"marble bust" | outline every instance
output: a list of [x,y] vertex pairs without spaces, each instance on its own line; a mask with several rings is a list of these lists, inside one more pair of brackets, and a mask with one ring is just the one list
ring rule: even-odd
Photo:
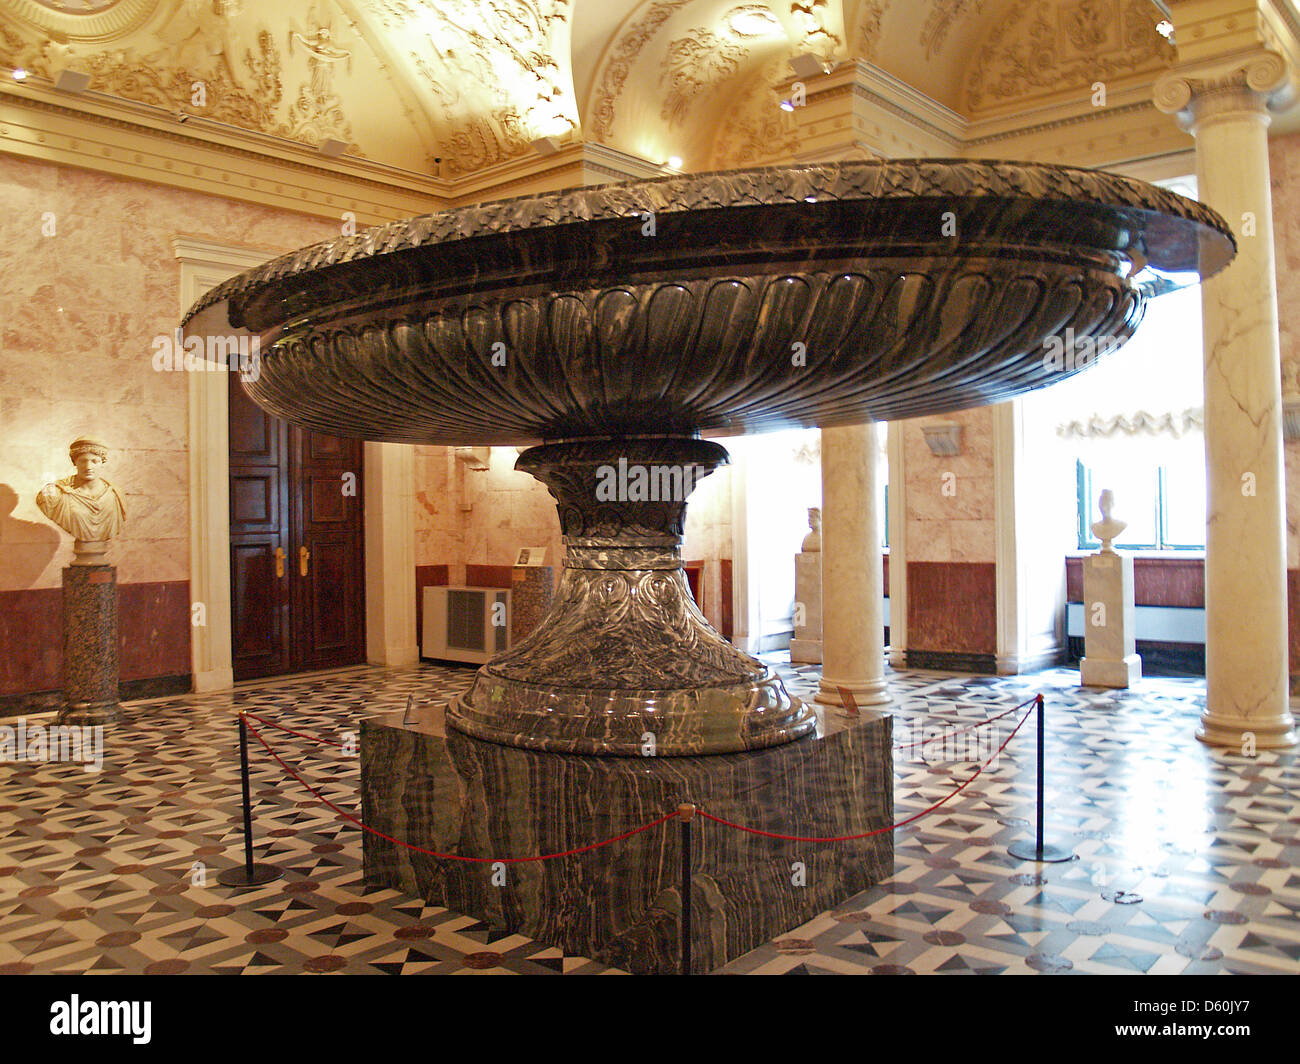
[[37,505],[47,518],[75,538],[73,564],[100,564],[109,541],[120,533],[126,518],[124,502],[117,488],[101,476],[101,469],[107,462],[108,446],[97,439],[81,437],[72,443],[68,451],[77,473],[43,486],[36,499]]
[[801,550],[806,553],[821,552],[821,508],[812,506],[808,511],[808,521],[811,530],[803,540]]
[[1090,527],[1093,534],[1101,543],[1100,553],[1115,554],[1111,543],[1127,526],[1127,522],[1113,518],[1112,514],[1114,502],[1113,492],[1109,489],[1103,489],[1100,495],[1098,504],[1102,517],[1100,521],[1093,523]]

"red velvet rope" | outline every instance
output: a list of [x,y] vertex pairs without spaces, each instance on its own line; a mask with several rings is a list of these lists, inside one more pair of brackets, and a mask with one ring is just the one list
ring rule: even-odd
[[[941,734],[927,739],[923,738],[909,743],[894,743],[895,748],[902,750],[917,746],[922,746],[930,742],[941,741],[947,737],[987,725],[1014,713],[1036,701],[1037,695],[1022,703],[994,716],[978,722],[968,724],[959,728],[955,728],[950,731],[946,730]],[[927,718],[931,719],[942,719],[940,718]]]
[[[679,816],[679,812],[675,810],[644,825],[599,842],[552,854],[507,858],[475,857],[433,851],[411,844],[370,827],[329,800],[286,763],[251,724],[246,724],[249,731],[285,771],[321,802],[343,819],[376,836],[415,852],[441,859],[475,863],[529,863],[572,856],[602,848],[649,830]],[[999,747],[972,775],[939,801],[902,821],[861,834],[827,837],[805,837],[765,831],[738,824],[696,808],[702,818],[745,833],[786,841],[817,843],[855,841],[891,832],[935,811],[963,791],[1000,755],[1034,711],[1030,708]],[[331,746],[337,743],[302,733],[250,713],[240,712],[240,716],[246,720],[256,720],[268,726],[301,738]],[[983,726],[1036,702],[1036,697],[991,718],[960,730]]]
[[1032,707],[1025,714],[1001,745],[970,777],[938,802],[902,821],[861,834],[831,837],[804,837],[764,831],[734,823],[708,813],[701,809],[697,810],[702,818],[747,833],[780,840],[815,843],[854,841],[893,831],[910,823],[938,809],[966,788],[1005,748],[1033,712]]
[[[292,768],[286,764],[252,725],[247,725],[249,731],[263,746],[283,769],[320,801],[327,806],[343,819],[376,836],[415,852],[441,859],[475,863],[529,863],[571,856],[604,847],[651,829],[677,816],[676,810],[651,822],[608,839],[581,847],[557,853],[533,856],[508,858],[474,857],[432,851],[406,842],[372,828],[336,805],[314,788]],[[247,717],[251,714],[240,714]]]

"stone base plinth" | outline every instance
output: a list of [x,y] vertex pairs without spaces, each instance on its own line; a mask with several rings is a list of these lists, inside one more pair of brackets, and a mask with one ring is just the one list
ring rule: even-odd
[[[529,751],[486,742],[446,728],[441,707],[425,706],[411,726],[401,726],[401,713],[361,723],[362,815],[367,826],[428,850],[477,857],[517,857],[567,851],[637,828],[688,801],[716,816],[765,831],[812,837],[858,834],[892,823],[892,718],[870,712],[833,732],[758,751],[707,757],[599,758]],[[500,934],[514,933],[636,973],[671,973],[679,970],[681,822],[674,820],[597,850],[560,859],[498,866],[487,864],[432,858],[365,832],[364,870],[366,886],[392,888],[483,921]],[[692,947],[695,972],[709,971],[804,922],[893,874],[893,834],[845,843],[795,843],[751,835],[696,817],[693,823]]]
[[63,568],[63,704],[57,717],[60,722],[79,724],[102,724],[120,720],[118,606],[115,568],[110,565],[77,564]]
[[[794,635],[790,643],[791,662],[818,664],[822,663],[822,587],[821,572],[822,558],[820,552],[802,552],[795,557],[795,591],[796,611]],[[802,619],[798,614],[802,606]],[[798,623],[801,618],[804,624]]]
[[1141,678],[1141,660],[1135,651],[1136,618],[1134,600],[1133,555],[1102,551],[1082,559],[1084,607],[1085,656],[1080,663],[1081,685],[1087,686],[1127,688]]
[[792,638],[789,647],[791,663],[799,663],[820,664],[822,660],[822,640]]
[[1137,654],[1131,654],[1119,659],[1102,659],[1085,657],[1080,660],[1080,678],[1082,686],[1120,688],[1130,687],[1140,679],[1142,674],[1141,659]]

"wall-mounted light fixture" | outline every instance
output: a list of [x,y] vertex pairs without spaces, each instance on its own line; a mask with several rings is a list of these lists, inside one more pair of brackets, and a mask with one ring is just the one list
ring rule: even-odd
[[334,138],[326,137],[318,146],[318,151],[326,157],[335,158],[339,157],[345,152],[348,147],[348,143]]
[[962,451],[962,426],[957,423],[937,423],[921,426],[925,441],[933,455],[944,457],[960,455]]
[[802,78],[810,78],[830,73],[834,66],[815,54],[811,53],[802,53],[788,60],[791,69],[796,76]]
[[560,149],[560,143],[557,138],[550,136],[535,138],[530,142],[530,146],[539,154],[545,156],[554,154]]
[[83,92],[89,87],[90,75],[86,72],[69,69],[63,69],[54,73],[52,77],[53,85],[58,90],[74,94]]

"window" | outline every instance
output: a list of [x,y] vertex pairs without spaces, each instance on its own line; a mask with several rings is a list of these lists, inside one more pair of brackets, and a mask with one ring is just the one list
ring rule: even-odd
[[1101,518],[1097,499],[1103,489],[1110,488],[1115,496],[1114,517],[1127,522],[1128,526],[1113,546],[1131,550],[1203,550],[1205,545],[1205,466],[1200,447],[1180,448],[1179,455],[1166,454],[1160,464],[1150,461],[1111,461],[1086,465],[1081,461],[1076,462],[1078,489],[1078,541],[1080,549],[1097,550],[1100,546],[1089,526]]

